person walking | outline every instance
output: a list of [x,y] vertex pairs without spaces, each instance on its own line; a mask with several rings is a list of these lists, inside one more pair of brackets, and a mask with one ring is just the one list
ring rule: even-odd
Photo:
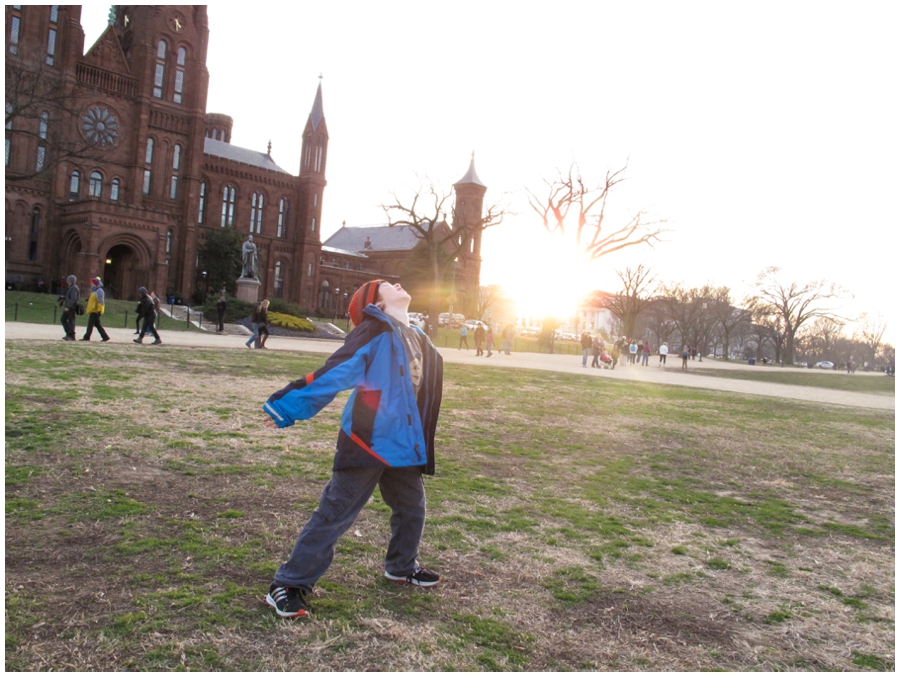
[[638,347],[636,342],[632,339],[629,345],[629,365],[636,365],[636,359],[638,351]]
[[150,296],[154,309],[154,327],[158,329],[160,325],[161,313],[161,301],[155,293],[151,291]]
[[500,352],[510,356],[512,347],[515,331],[512,325],[508,324],[502,333],[503,342],[502,343]]
[[269,336],[267,313],[270,303],[268,299],[264,299],[256,309],[258,329],[258,334],[257,349],[266,349],[265,344]]
[[459,337],[459,341],[458,350],[461,350],[463,343],[465,343],[466,348],[467,352],[469,349],[467,338],[468,330],[466,325],[462,324],[460,328]]
[[224,292],[220,296],[216,305],[217,319],[217,332],[220,333],[224,332],[224,321],[227,308],[227,302]]
[[581,336],[580,341],[583,353],[582,366],[587,368],[587,362],[588,356],[592,348],[593,342],[591,336],[589,332],[584,332]]
[[58,300],[63,309],[61,316],[61,323],[65,333],[63,340],[73,341],[76,340],[75,332],[76,326],[76,308],[79,301],[80,294],[80,290],[77,284],[77,279],[75,275],[69,275],[66,279],[67,287],[65,292],[61,292]]
[[658,366],[662,366],[666,364],[666,360],[668,353],[668,347],[667,342],[663,342],[660,346],[659,351],[659,362]]
[[684,347],[682,353],[682,361],[681,370],[688,370],[688,359],[690,355],[690,350],[686,347]]
[[353,389],[344,408],[331,477],[322,494],[320,502],[299,534],[289,558],[276,571],[265,600],[281,617],[308,617],[307,598],[334,558],[336,541],[350,528],[378,485],[382,498],[391,510],[391,535],[384,561],[384,576],[391,581],[425,587],[437,585],[442,577],[418,565],[418,556],[426,512],[423,474],[435,474],[435,432],[441,403],[443,374],[442,357],[421,329],[410,326],[407,314],[411,296],[399,285],[375,279],[362,285],[350,299],[349,316],[355,326],[342,345],[319,369],[272,394],[263,406],[266,426],[283,428],[313,417],[341,391]]
[[486,347],[486,357],[490,357],[492,354],[492,349],[494,342],[494,333],[492,327],[488,326],[485,337]]
[[485,354],[483,349],[485,337],[485,331],[483,326],[480,324],[476,326],[474,333],[474,340],[476,348],[476,356],[481,356]]
[[142,321],[141,329],[138,338],[134,339],[135,343],[141,344],[144,336],[149,331],[153,335],[155,339],[151,345],[158,345],[162,343],[158,333],[154,325],[155,317],[155,307],[153,301],[145,287],[141,287],[137,290],[141,297],[137,309],[138,316]]
[[[269,304],[268,299],[264,299],[256,307],[252,313],[250,318],[252,331],[252,334],[245,344],[247,348],[251,349],[255,348],[259,349],[261,345],[260,341],[261,327],[265,327],[267,323],[267,309]],[[267,326],[264,331],[268,334]]]
[[642,366],[649,366],[649,359],[651,352],[651,350],[649,342],[645,340],[643,343],[642,352]]
[[599,334],[597,334],[592,341],[592,358],[591,368],[601,368],[600,359],[604,346]]
[[91,294],[87,302],[86,311],[88,315],[88,322],[86,330],[81,340],[84,341],[90,341],[93,329],[96,328],[101,337],[101,342],[108,342],[110,338],[101,323],[101,317],[105,309],[105,294],[101,280],[98,276],[91,279]]

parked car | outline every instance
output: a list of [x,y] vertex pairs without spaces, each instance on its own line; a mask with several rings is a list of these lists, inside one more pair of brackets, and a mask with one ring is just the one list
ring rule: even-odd
[[410,326],[416,326],[426,331],[426,324],[423,316],[421,313],[412,312],[408,313]]
[[471,319],[467,319],[464,323],[469,330],[474,331],[479,325],[487,331],[487,325],[479,320]]
[[832,362],[828,361],[820,361],[815,364],[816,369],[817,368],[828,369],[832,369],[834,368],[834,364]]

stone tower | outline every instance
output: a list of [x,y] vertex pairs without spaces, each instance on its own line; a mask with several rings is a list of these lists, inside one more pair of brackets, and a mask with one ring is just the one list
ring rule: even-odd
[[455,293],[463,311],[468,316],[473,316],[478,304],[478,297],[480,285],[481,249],[483,218],[483,202],[487,187],[478,177],[475,168],[473,152],[468,170],[464,176],[453,185],[456,196],[453,218],[453,229],[459,233],[461,247],[458,259],[455,280],[456,289]]

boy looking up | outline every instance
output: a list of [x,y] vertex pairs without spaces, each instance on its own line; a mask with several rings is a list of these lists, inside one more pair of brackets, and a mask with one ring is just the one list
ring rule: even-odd
[[391,537],[385,558],[385,575],[389,580],[427,587],[440,583],[440,576],[418,566],[417,556],[425,519],[424,474],[434,474],[434,438],[442,394],[442,358],[422,330],[408,325],[409,294],[398,284],[375,280],[366,283],[352,296],[348,312],[355,327],[347,336],[344,344],[318,370],[274,393],[262,408],[271,417],[265,421],[268,427],[286,427],[314,416],[342,390],[353,389],[342,415],[332,477],[322,493],[319,505],[299,535],[289,559],[277,569],[266,600],[283,617],[304,617],[308,615],[306,598],[333,561],[335,542],[351,525],[378,485],[384,502],[391,508]]

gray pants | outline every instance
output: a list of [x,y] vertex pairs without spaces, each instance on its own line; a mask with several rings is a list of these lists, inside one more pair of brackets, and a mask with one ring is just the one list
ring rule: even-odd
[[320,503],[299,535],[289,559],[280,566],[273,579],[277,585],[300,588],[309,594],[317,581],[325,572],[333,560],[335,543],[353,523],[378,485],[384,502],[392,509],[390,521],[391,537],[385,559],[385,571],[399,576],[415,574],[419,545],[424,527],[426,507],[423,478],[421,468],[392,468],[360,467],[333,471],[332,478],[323,491]]

